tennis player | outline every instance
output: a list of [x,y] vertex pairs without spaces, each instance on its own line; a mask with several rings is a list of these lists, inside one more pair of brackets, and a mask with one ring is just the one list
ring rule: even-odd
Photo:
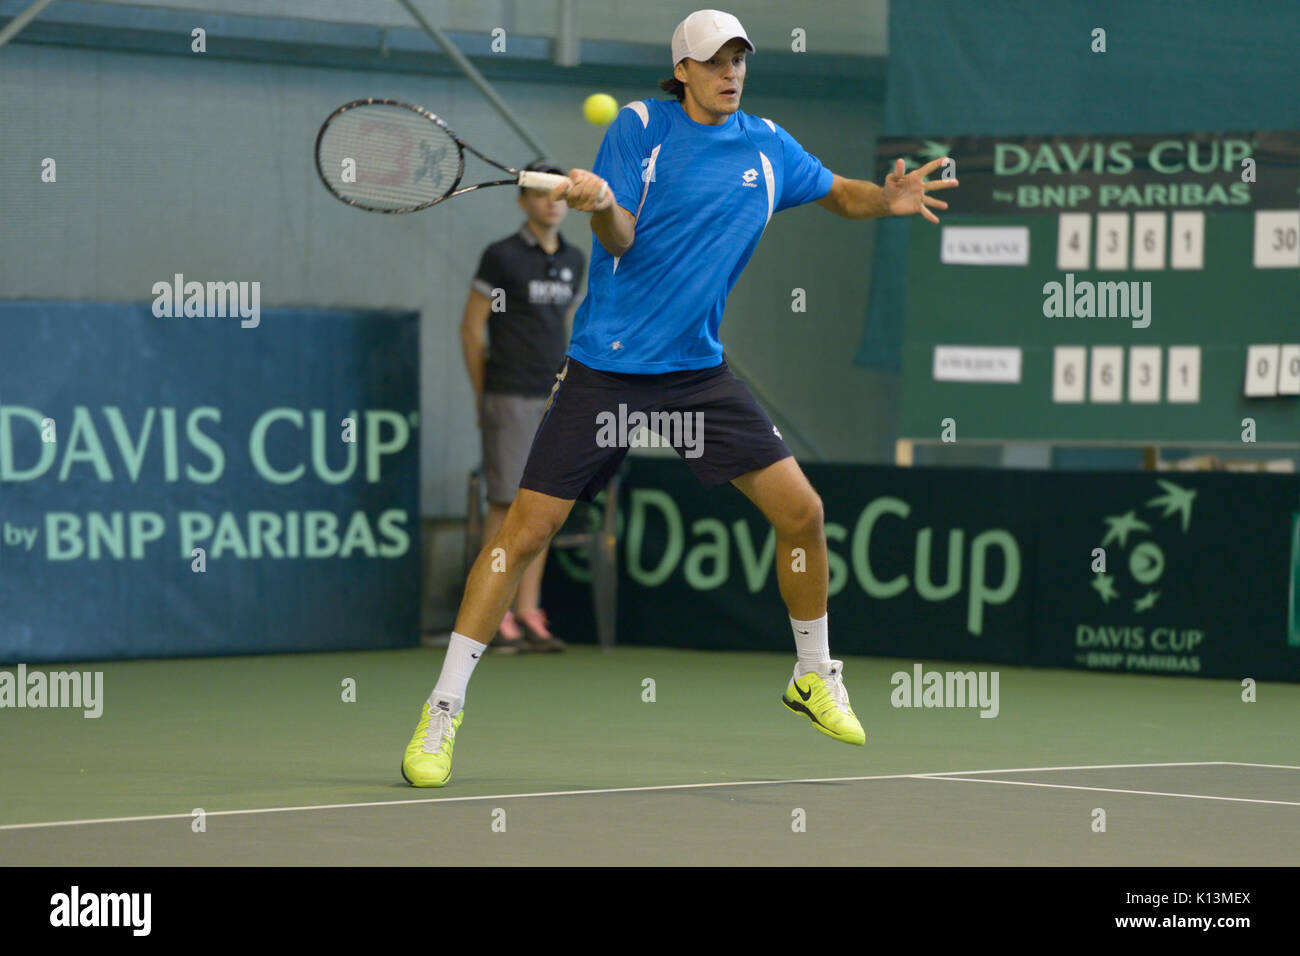
[[[774,122],[739,111],[751,43],[737,17],[714,10],[699,10],[677,25],[672,40],[673,75],[659,85],[676,100],[646,100],[627,104],[607,131],[591,171],[573,169],[553,194],[590,216],[594,238],[586,298],[576,316],[566,360],[556,377],[515,498],[498,533],[486,544],[471,572],[440,675],[404,755],[403,777],[417,787],[439,787],[449,781],[455,733],[463,721],[468,681],[512,598],[522,573],[563,523],[576,499],[590,501],[613,474],[628,448],[611,446],[597,416],[661,412],[700,413],[704,427],[702,448],[676,449],[706,488],[730,482],[753,501],[775,528],[779,590],[789,613],[798,660],[781,702],[835,740],[862,746],[866,739],[843,684],[843,663],[830,657],[827,627],[828,567],[822,504],[769,418],[727,366],[718,334],[726,298],[775,212],[814,201],[842,218],[861,219],[920,214],[933,223],[947,205],[928,193],[957,185],[956,180],[924,181],[944,160],[934,160],[907,175],[901,158],[882,186],[833,174]],[[798,548],[805,555],[803,572],[788,558]]]

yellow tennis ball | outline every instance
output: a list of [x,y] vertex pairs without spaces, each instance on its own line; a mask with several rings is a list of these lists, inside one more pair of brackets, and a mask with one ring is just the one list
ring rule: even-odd
[[595,93],[586,98],[583,105],[583,112],[586,119],[591,124],[601,126],[612,122],[619,110],[619,105],[613,97],[604,93]]

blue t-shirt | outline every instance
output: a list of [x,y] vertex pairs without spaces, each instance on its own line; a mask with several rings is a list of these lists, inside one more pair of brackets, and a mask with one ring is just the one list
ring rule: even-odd
[[653,374],[715,367],[724,361],[718,333],[726,298],[752,254],[773,212],[821,199],[831,188],[833,174],[776,123],[738,111],[717,127],[691,121],[678,101],[648,100],[627,104],[607,130],[592,170],[612,187],[616,204],[636,215],[635,240],[625,255],[615,260],[598,241],[593,243],[587,295],[576,315],[568,355],[595,369],[636,374]]

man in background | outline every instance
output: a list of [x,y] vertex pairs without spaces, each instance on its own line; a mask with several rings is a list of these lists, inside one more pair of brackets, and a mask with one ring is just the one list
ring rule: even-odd
[[[466,365],[475,394],[488,505],[482,541],[490,541],[497,533],[518,490],[524,466],[559,366],[563,363],[579,284],[585,272],[585,255],[564,241],[558,230],[569,206],[565,200],[553,200],[547,191],[521,188],[518,203],[527,220],[517,232],[491,245],[483,252],[466,304],[461,325],[461,337]],[[513,611],[507,608],[492,645],[496,653],[518,653],[525,650],[560,651],[565,645],[550,632],[539,600],[546,554],[544,549],[522,574]],[[560,169],[540,161],[529,164],[528,170],[564,174]]]

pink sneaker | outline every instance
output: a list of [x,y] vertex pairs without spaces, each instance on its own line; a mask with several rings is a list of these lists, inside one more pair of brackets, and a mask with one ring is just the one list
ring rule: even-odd
[[543,609],[538,608],[519,614],[518,621],[523,627],[525,639],[534,651],[553,652],[563,651],[566,646],[562,640],[556,637],[549,631],[546,613]]
[[513,612],[508,609],[505,613],[492,643],[493,652],[499,654],[518,654],[532,649]]

